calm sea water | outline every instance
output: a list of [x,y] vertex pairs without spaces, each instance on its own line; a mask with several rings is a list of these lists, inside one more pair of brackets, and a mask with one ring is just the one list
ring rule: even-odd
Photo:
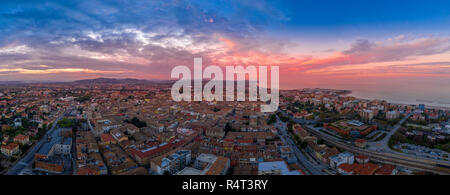
[[335,80],[331,82],[321,82],[303,85],[299,84],[293,85],[297,87],[290,85],[285,85],[291,88],[298,88],[311,87],[324,88],[345,89],[352,90],[351,96],[366,99],[374,99],[385,100],[392,103],[409,104],[424,104],[429,106],[448,107],[450,108],[450,78],[398,78],[392,79],[353,80],[340,82]]

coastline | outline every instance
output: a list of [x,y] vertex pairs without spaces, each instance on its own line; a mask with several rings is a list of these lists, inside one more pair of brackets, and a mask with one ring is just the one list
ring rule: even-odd
[[446,110],[450,110],[450,104],[444,104],[434,101],[417,101],[419,100],[411,101],[398,101],[392,100],[388,98],[384,98],[382,99],[378,98],[374,98],[366,97],[354,94],[355,93],[351,93],[347,95],[350,96],[352,96],[358,98],[358,99],[373,100],[383,100],[388,102],[389,103],[407,106],[410,105],[415,105],[424,104],[426,108],[435,109]]

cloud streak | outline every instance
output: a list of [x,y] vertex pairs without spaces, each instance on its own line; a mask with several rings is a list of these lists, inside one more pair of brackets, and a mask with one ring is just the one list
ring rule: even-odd
[[[293,22],[289,10],[278,8],[268,1],[200,1],[169,0],[165,1],[49,1],[39,4],[32,1],[3,1],[0,10],[0,25],[6,27],[0,29],[0,72],[2,80],[44,78],[58,79],[94,77],[100,75],[115,77],[132,77],[146,79],[169,79],[171,69],[178,65],[192,66],[194,57],[203,57],[205,64],[223,65],[280,65],[281,74],[290,75],[310,75],[336,77],[348,76],[357,71],[361,76],[380,75],[435,75],[448,76],[448,54],[450,47],[450,39],[445,36],[425,36],[413,38],[400,34],[386,41],[375,41],[368,38],[354,39],[347,49],[318,48],[326,54],[316,55],[307,43],[272,32]],[[65,77],[68,73],[72,73],[72,77]]]

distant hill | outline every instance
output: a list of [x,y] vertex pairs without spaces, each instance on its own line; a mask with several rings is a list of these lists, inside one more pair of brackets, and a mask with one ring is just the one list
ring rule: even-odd
[[[21,86],[26,85],[40,85],[44,84],[47,85],[58,84],[81,85],[92,85],[99,84],[97,85],[120,84],[132,84],[130,85],[136,84],[140,85],[145,84],[172,84],[178,80],[149,80],[139,79],[127,78],[121,79],[100,77],[100,78],[91,79],[87,79],[71,81],[0,81],[0,85],[4,86],[13,85]],[[250,82],[255,82],[253,81],[245,80],[246,86],[248,86]],[[210,80],[206,79],[203,79],[203,84],[207,83]],[[223,83],[224,89],[226,85],[226,82],[224,79]],[[235,86],[238,81],[234,81]],[[192,83],[193,85],[193,80]]]
[[[127,78],[123,79],[107,78],[97,78],[95,79],[90,79],[78,80],[71,82],[67,82],[68,84],[79,85],[89,85],[98,84],[102,85],[109,84],[172,84],[178,80],[147,80],[137,79]],[[246,88],[248,87],[250,82],[256,82],[247,80],[245,82]],[[207,83],[210,80],[204,79],[203,80],[203,85]],[[226,81],[224,79],[223,84],[225,90],[226,82]],[[238,81],[234,81],[234,85],[237,85]],[[190,84],[194,85],[194,81],[190,81],[193,82]]]
[[21,81],[0,81],[0,85],[18,85],[25,84],[25,82]]
[[167,83],[172,81],[164,80],[147,80],[137,79],[127,78],[123,79],[107,78],[97,78],[95,79],[91,79],[77,80],[72,82],[72,83],[79,84],[142,84],[161,83]]

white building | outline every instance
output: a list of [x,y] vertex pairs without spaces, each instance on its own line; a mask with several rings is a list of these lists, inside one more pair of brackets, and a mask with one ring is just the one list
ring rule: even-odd
[[364,109],[360,112],[360,115],[363,119],[370,120],[374,117],[374,112],[372,110]]
[[330,160],[330,165],[332,168],[336,168],[340,165],[345,163],[352,164],[354,163],[354,155],[352,153],[348,152],[344,152],[337,155],[333,156],[329,158]]
[[60,143],[56,143],[54,146],[54,151],[56,154],[60,154],[69,155],[71,153],[72,139],[69,137],[66,137],[62,138]]
[[16,118],[14,121],[14,127],[18,127],[22,126],[22,122],[20,118]]
[[394,110],[392,111],[388,111],[386,114],[386,119],[391,120],[397,119],[399,116],[400,115],[399,112],[398,112]]
[[260,162],[258,165],[258,175],[301,175],[299,171],[295,170],[294,171],[290,171],[287,166],[286,162],[282,161],[277,161],[273,162]]
[[157,161],[151,161],[151,170],[160,175],[162,175],[166,172],[173,174],[183,169],[189,164],[190,164],[191,158],[191,151],[189,150],[179,150],[174,153],[167,156],[161,159],[161,161],[155,160]]
[[175,174],[180,175],[225,175],[230,167],[230,161],[228,158],[220,156],[216,156],[212,154],[207,154],[201,153],[203,154],[198,155],[194,162],[194,166],[192,167],[186,167],[182,170]]

